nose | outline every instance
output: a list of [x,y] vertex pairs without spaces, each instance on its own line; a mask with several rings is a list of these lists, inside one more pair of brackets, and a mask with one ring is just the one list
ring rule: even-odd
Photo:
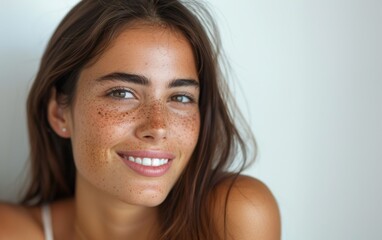
[[141,114],[140,120],[136,129],[136,136],[142,140],[149,142],[157,142],[167,138],[167,118],[168,120],[167,112],[165,108],[162,103],[157,102],[153,102],[155,103],[150,104],[141,110],[140,116]]

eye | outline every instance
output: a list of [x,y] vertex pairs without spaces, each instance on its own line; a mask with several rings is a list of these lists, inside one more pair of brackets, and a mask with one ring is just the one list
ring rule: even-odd
[[135,98],[134,94],[129,90],[125,89],[118,88],[118,89],[111,90],[108,94],[108,96],[115,97],[113,98],[126,99],[130,99]]
[[193,98],[189,96],[185,95],[174,95],[176,96],[172,96],[171,99],[173,101],[181,103],[190,103],[194,102]]

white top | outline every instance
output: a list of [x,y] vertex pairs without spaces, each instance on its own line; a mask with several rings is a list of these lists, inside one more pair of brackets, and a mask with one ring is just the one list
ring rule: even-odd
[[54,240],[53,235],[52,223],[51,218],[51,214],[49,205],[43,205],[42,208],[42,220],[44,231],[44,236],[45,240]]

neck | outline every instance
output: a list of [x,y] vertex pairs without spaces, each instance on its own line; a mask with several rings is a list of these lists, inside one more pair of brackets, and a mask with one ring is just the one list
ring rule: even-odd
[[138,240],[155,239],[154,234],[158,232],[158,215],[157,208],[143,206],[131,205],[110,195],[88,183],[85,179],[78,175],[76,181],[76,196],[75,200],[76,210],[75,231],[76,235],[76,239],[90,239],[94,240],[101,239],[136,239]]

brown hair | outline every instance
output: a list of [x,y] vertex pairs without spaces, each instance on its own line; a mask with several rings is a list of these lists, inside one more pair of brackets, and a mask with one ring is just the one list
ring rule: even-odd
[[[42,58],[40,68],[29,94],[27,104],[32,181],[23,200],[24,204],[37,205],[73,196],[75,185],[75,169],[70,140],[61,138],[50,128],[47,117],[47,105],[52,93],[52,89],[56,89],[58,96],[65,96],[65,104],[71,104],[79,74],[84,67],[101,54],[125,25],[135,20],[168,25],[181,32],[190,42],[194,51],[201,86],[199,105],[201,120],[200,133],[197,145],[187,167],[165,200],[159,207],[161,215],[162,239],[216,239],[217,235],[208,208],[208,197],[218,183],[229,176],[233,175],[232,182],[238,175],[254,158],[247,156],[248,151],[256,148],[254,139],[251,134],[244,140],[230,113],[233,108],[228,105],[229,94],[221,73],[220,50],[220,39],[214,23],[206,8],[196,3],[186,5],[178,0],[81,0],[67,15],[59,25],[52,37]],[[234,164],[238,153],[242,153],[242,158]],[[235,173],[228,173],[234,165],[237,167]]]

